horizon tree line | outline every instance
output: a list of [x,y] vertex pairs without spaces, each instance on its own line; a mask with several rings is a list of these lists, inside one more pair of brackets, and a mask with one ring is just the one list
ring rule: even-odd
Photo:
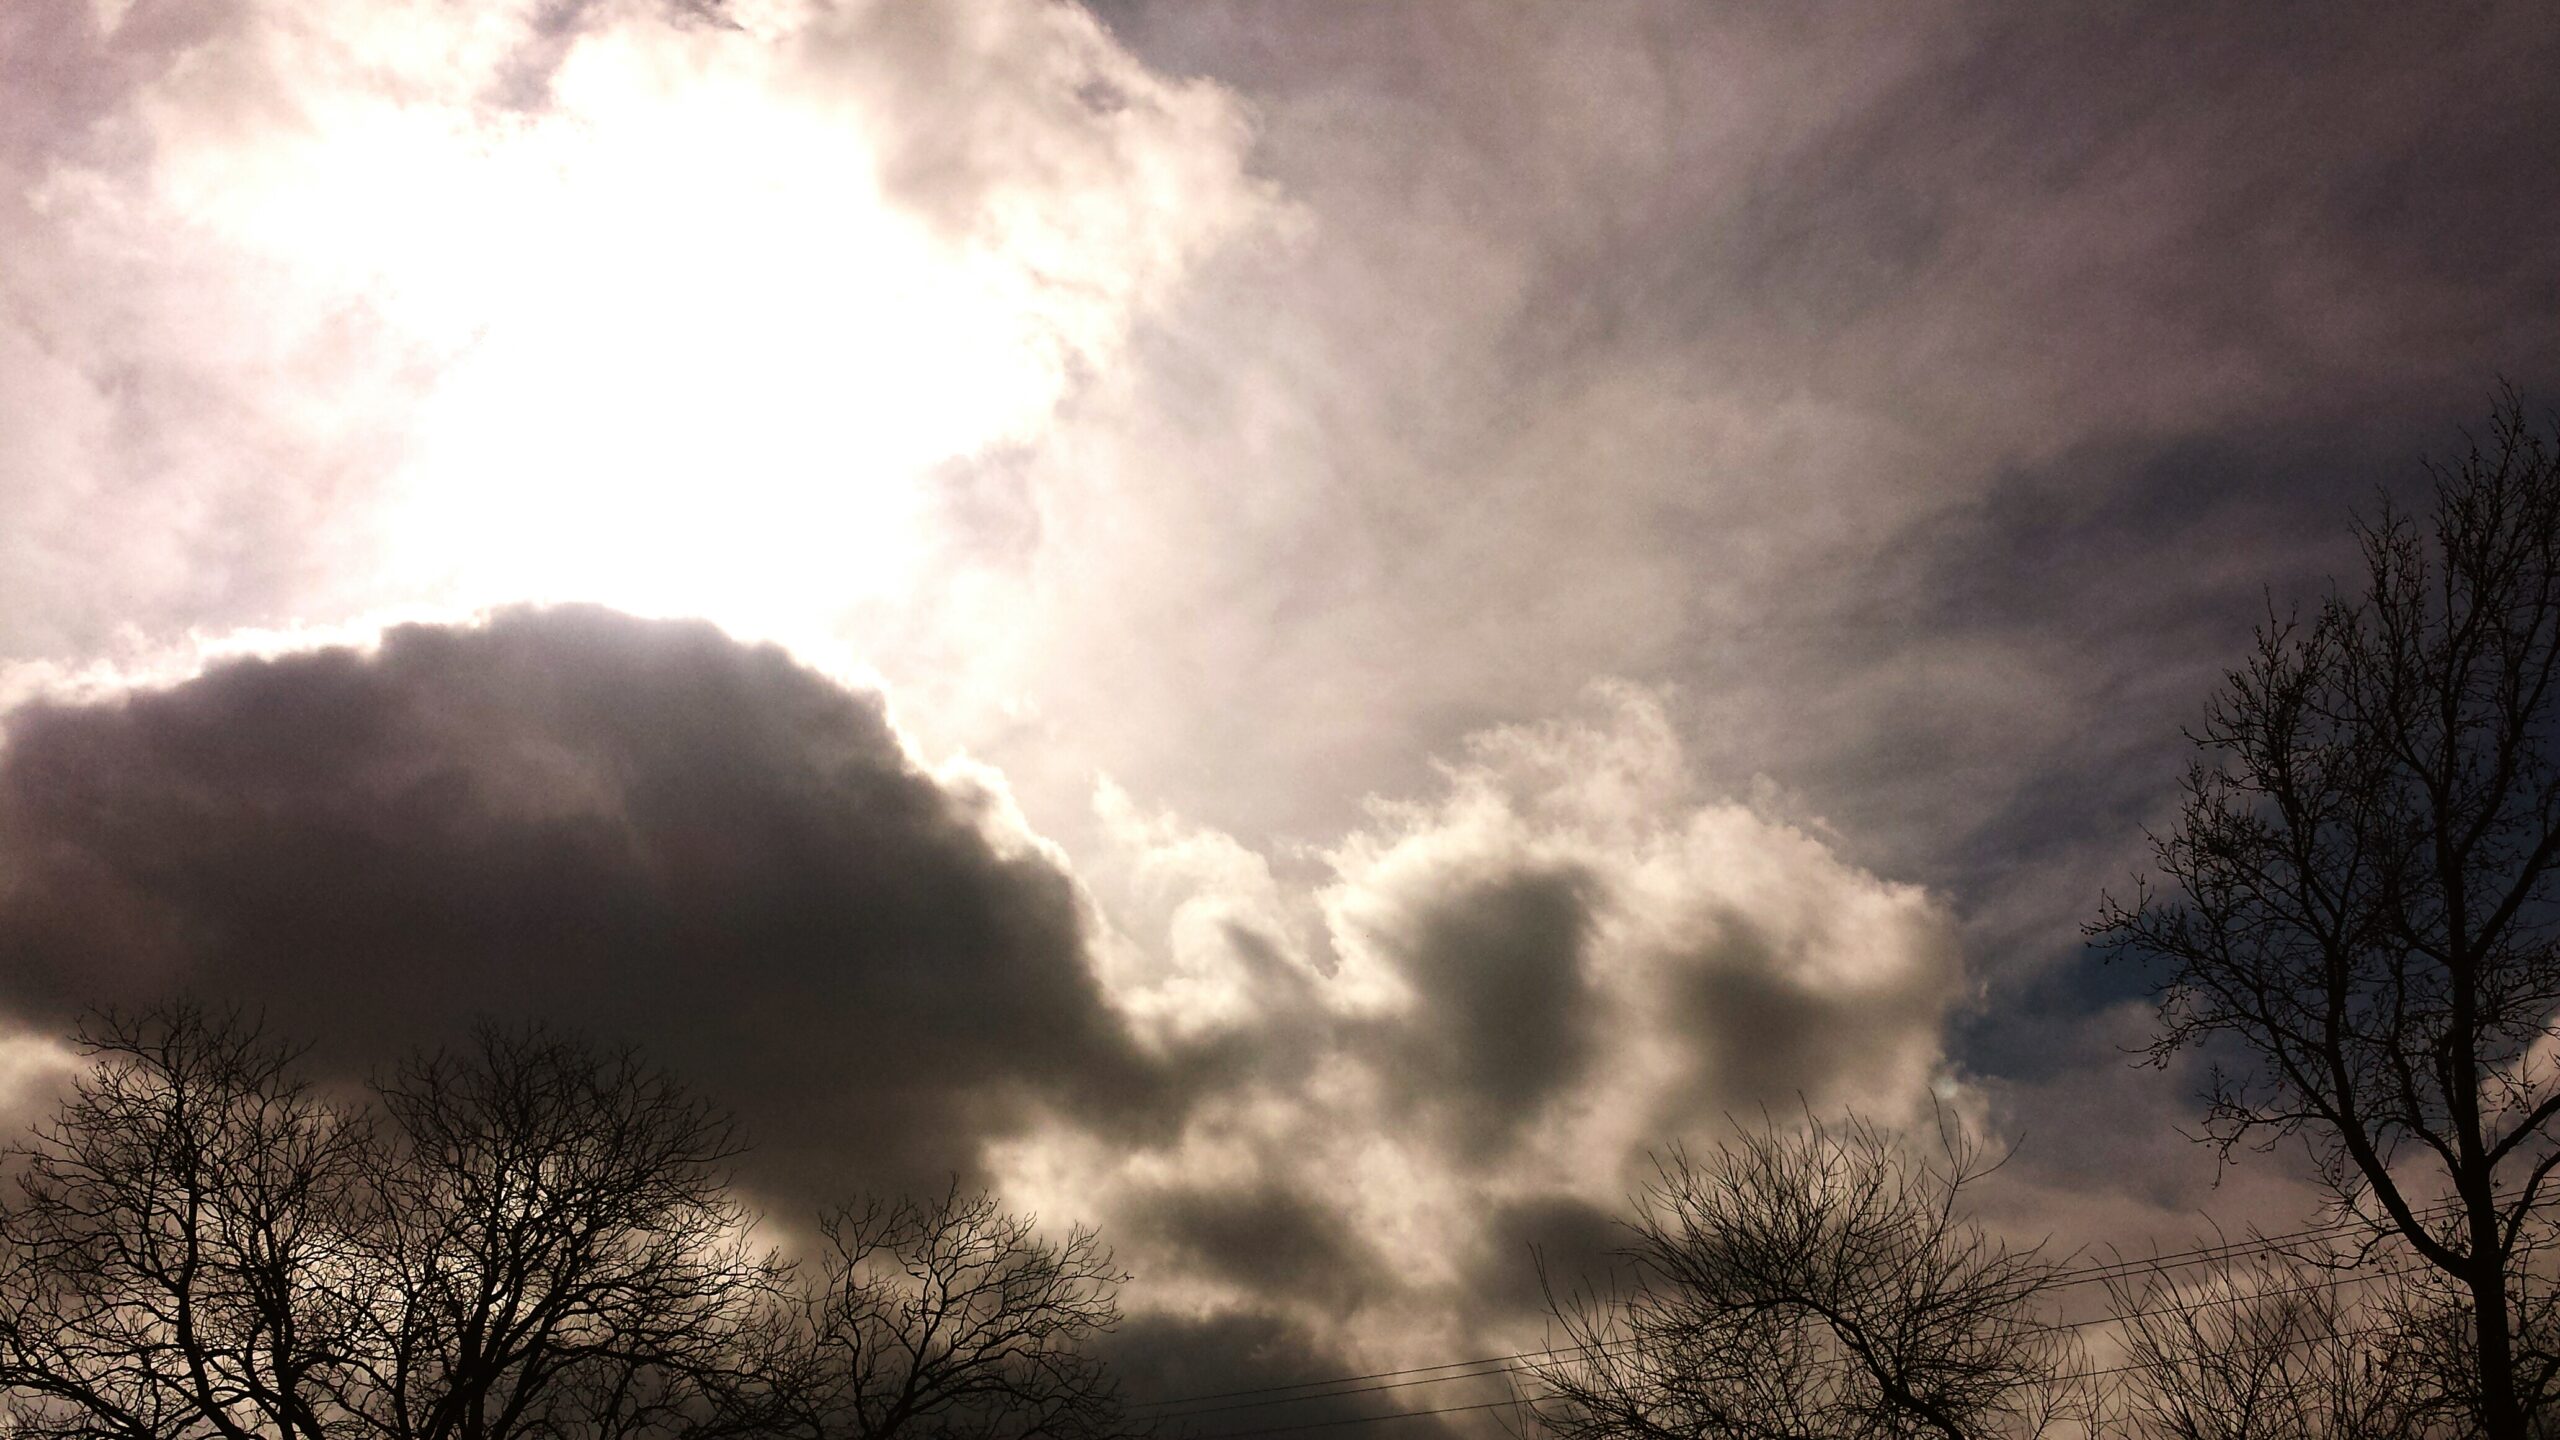
[[[92,1017],[77,1034],[93,1065],[10,1156],[15,1191],[0,1203],[0,1383],[9,1434],[46,1440],[721,1440],[752,1436],[804,1440],[1089,1440],[1186,1432],[1184,1416],[1129,1402],[1091,1344],[1115,1325],[1124,1274],[1091,1228],[1053,1239],[985,1193],[863,1198],[820,1213],[798,1258],[764,1245],[731,1180],[741,1145],[733,1122],[638,1055],[537,1028],[480,1027],[461,1048],[414,1053],[359,1090],[325,1090],[299,1073],[300,1050],[236,1016],[183,1004]],[[1970,1191],[2004,1161],[1943,1116],[1934,1137],[1807,1113],[1740,1129],[1705,1152],[1667,1151],[1635,1203],[1616,1281],[1546,1285],[1561,1344],[1526,1370],[1525,1420],[1558,1440],[1841,1436],[2422,1439],[2480,1434],[2458,1294],[2371,1267],[2371,1246],[2332,1227],[2300,1245],[2227,1247],[2200,1267],[2165,1258],[2087,1267],[2002,1241],[1971,1216]],[[2059,1323],[2056,1299],[2096,1270],[2114,1363],[2095,1365],[2088,1322]]]
[[1083,1440],[1123,1433],[1118,1384],[1085,1347],[1117,1322],[1121,1272],[1089,1228],[1053,1239],[985,1194],[856,1199],[815,1218],[816,1242],[797,1260],[763,1244],[732,1182],[743,1144],[734,1121],[637,1054],[544,1029],[481,1026],[457,1049],[413,1053],[354,1093],[322,1089],[301,1072],[302,1051],[239,1016],[183,1003],[91,1015],[74,1037],[91,1064],[47,1120],[9,1150],[14,1190],[0,1204],[0,1386],[12,1435],[60,1440],[640,1440],[659,1437],[905,1440],[905,1436]]

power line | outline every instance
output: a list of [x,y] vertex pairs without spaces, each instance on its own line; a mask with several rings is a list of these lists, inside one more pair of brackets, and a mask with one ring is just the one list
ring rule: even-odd
[[2325,1279],[2275,1290],[2263,1290],[2203,1298],[2185,1303],[2097,1316],[2082,1320],[2038,1327],[2054,1331],[2069,1331],[2212,1308],[2219,1305],[2233,1305],[2308,1293],[2352,1284],[2400,1278],[2432,1269],[2430,1265],[2419,1263],[2379,1272],[2342,1272]]
[[[1295,1391],[1315,1392],[1271,1400],[1270,1404],[1363,1393],[1512,1372],[1522,1361],[1587,1352],[1590,1346],[1565,1346],[1268,1386],[1156,1399],[1135,1404],[1132,1409],[1154,1413],[1210,1401],[1240,1400]],[[2180,1269],[2272,1251],[2286,1245],[2341,1236],[2371,1227],[2371,1222],[2357,1218],[2279,1234],[2198,1247],[2139,1260],[2120,1260],[2059,1271],[2036,1285],[2036,1289],[2062,1289],[2168,1269]],[[2452,1200],[2413,1211],[2418,1218],[2433,1218],[2459,1210],[2462,1201]],[[1194,1415],[1264,1407],[1238,1404],[1180,1413]],[[1404,1383],[1351,1389],[1334,1388],[1388,1379]],[[1404,1379],[1444,1371],[1469,1371],[1422,1380]],[[2106,1322],[2094,1319],[2059,1329]]]
[[1247,1440],[1258,1437],[1354,1425],[1368,1424],[1517,1406],[1525,1403],[1515,1398],[1419,1410],[1397,1411],[1379,1415],[1342,1418],[1237,1431],[1225,1431],[1194,1437],[1193,1440]]
[[[1515,1396],[1492,1401],[1289,1424],[1232,1431],[1222,1431],[1191,1437],[1191,1440],[1260,1440],[1260,1437],[1522,1406],[1529,1403]],[[2359,1339],[2393,1330],[2391,1325],[2381,1324],[2346,1330],[2301,1335],[2276,1343],[2269,1348],[2288,1350],[2304,1345],[2327,1341]],[[2056,1383],[2108,1377],[2153,1368],[2158,1362],[2139,1360],[2110,1366],[2063,1372],[2049,1378]],[[2264,1298],[2299,1291],[2282,1291],[2241,1298]],[[2356,1278],[2387,1278],[2380,1275]]]
[[[1244,1410],[1261,1409],[1308,1401],[1323,1400],[1457,1381],[1503,1377],[1526,1372],[1528,1367],[1496,1361],[1476,1362],[1490,1366],[1458,1373],[1314,1392],[1310,1394],[1251,1400],[1155,1415],[1154,1419],[1179,1419]],[[1585,1353],[1606,1354],[1623,1350],[1635,1344],[1633,1340],[1621,1340],[1594,1347],[1563,1347],[1550,1351],[1526,1352],[1530,1355]]]
[[[2376,1324],[2348,1330],[2306,1334],[2270,1344],[2264,1348],[2283,1350],[2324,1341],[2352,1340],[2393,1331],[2395,1327],[2388,1324]],[[2105,1367],[2069,1372],[2053,1377],[2058,1381],[2093,1379],[2153,1368],[2156,1362],[2138,1360]]]
[[[1470,1364],[1484,1366],[1450,1374],[1401,1379],[1298,1395],[1251,1399],[1156,1415],[1161,1420],[1177,1420],[1312,1401],[1328,1400],[1473,1379],[1493,1379],[1531,1372],[1529,1367],[1496,1359],[1478,1362],[1451,1362],[1445,1369]],[[2301,1285],[2117,1313],[2057,1324],[2029,1323],[2039,1331],[2066,1332],[2206,1309],[2215,1306],[2279,1298],[2364,1282],[2388,1280],[2418,1273],[2430,1267],[2414,1265],[2388,1271],[2343,1273]],[[1632,1338],[1592,1346],[1562,1347],[1526,1355],[1586,1354],[1606,1357],[1640,1345]]]
[[[2156,1270],[2180,1268],[2273,1251],[2300,1242],[2340,1237],[2391,1222],[2360,1218],[2337,1221],[2300,1230],[2221,1243],[2144,1259],[2117,1260],[2058,1272],[2044,1289],[2072,1287]],[[2457,1213],[2465,1203],[2458,1198],[2413,1209],[2412,1219],[2430,1219]]]
[[[2374,1222],[2358,1218],[2245,1241],[2234,1241],[2146,1259],[2128,1259],[2059,1272],[2047,1288],[2067,1288],[2164,1269],[2175,1269],[2273,1251],[2295,1243],[2339,1237],[2372,1228]],[[2413,1218],[2432,1218],[2457,1211],[2463,1203],[2457,1200],[2413,1211]]]
[[[1206,1401],[1234,1399],[1416,1375],[1437,1371],[1469,1369],[1485,1366],[1512,1368],[1520,1361],[1582,1352],[1590,1346],[1565,1346],[1376,1372],[1232,1391],[1156,1400],[1142,1403],[1131,1408],[1154,1410]],[[1441,1377],[1451,1379],[1473,1378],[1465,1375]],[[1323,1394],[1291,1398],[1325,1398]],[[1324,1393],[1361,1393],[1350,1391],[1328,1391]],[[1408,1383],[1435,1383],[1427,1380]]]

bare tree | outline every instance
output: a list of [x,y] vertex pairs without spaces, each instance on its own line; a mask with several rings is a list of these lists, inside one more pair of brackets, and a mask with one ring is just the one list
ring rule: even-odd
[[318,1440],[324,1433],[401,1440],[501,1440],[687,1433],[708,1417],[707,1373],[734,1362],[737,1331],[781,1272],[745,1249],[747,1217],[725,1186],[736,1141],[725,1119],[637,1060],[539,1032],[483,1031],[465,1053],[416,1058],[376,1086],[370,1102],[327,1098],[296,1073],[297,1052],[241,1020],[182,1005],[90,1021],[78,1038],[97,1064],[16,1156],[19,1193],[0,1210],[0,1374],[14,1433],[105,1440]]
[[[2379,1318],[2378,1335],[2391,1349],[2395,1364],[2410,1386],[2413,1406],[2442,1434],[2465,1437],[2484,1435],[2487,1423],[2478,1376],[2477,1335],[2468,1289],[2438,1268],[2419,1263],[2370,1295],[2365,1306]],[[2513,1317],[2516,1350],[2521,1355],[2560,1353],[2560,1290],[2549,1271],[2553,1247],[2537,1240],[2522,1257],[2534,1271],[2508,1287],[2517,1302]],[[2560,1408],[2546,1402],[2527,1415],[2527,1433],[2546,1439],[2560,1432]]]
[[178,1006],[93,1021],[79,1037],[96,1064],[29,1144],[16,1148],[17,1194],[0,1208],[0,1378],[13,1434],[81,1440],[624,1440],[775,1436],[823,1440],[1078,1440],[1126,1433],[1114,1382],[1085,1344],[1116,1323],[1119,1273],[1091,1230],[1052,1240],[987,1196],[950,1193],[934,1203],[873,1201],[822,1217],[818,1252],[800,1269],[752,1244],[754,1221],[730,1186],[739,1137],[728,1118],[637,1056],[538,1029],[481,1028],[462,1049],[411,1057],[357,1095],[332,1099],[298,1076],[296,1051],[239,1020]]
[[100,1014],[74,1037],[93,1064],[51,1120],[9,1153],[18,1168],[16,1196],[0,1208],[0,1387],[9,1397],[12,1434],[131,1440],[235,1440],[287,1436],[313,1440],[343,1419],[337,1399],[354,1359],[355,1309],[346,1288],[344,1237],[367,1216],[362,1187],[380,1152],[363,1114],[320,1095],[293,1073],[294,1052],[237,1017],[184,1005],[144,1015]]
[[1112,1377],[1086,1347],[1119,1321],[1115,1292],[1126,1279],[1091,1229],[1074,1228],[1061,1240],[1044,1239],[1030,1216],[1005,1213],[993,1197],[955,1189],[934,1202],[867,1200],[822,1218],[822,1244],[798,1293],[769,1313],[749,1387],[732,1402],[748,1430],[786,1440],[1032,1440],[1091,1440],[1133,1433]]
[[[2524,1312],[2544,1307],[2528,1258],[2547,1233],[2537,1218],[2559,1150],[2551,1130],[2560,1110],[2559,950],[2560,769],[2560,451],[2528,424],[2513,393],[2502,395],[2489,436],[2450,467],[2436,467],[2434,513],[2425,527],[2390,509],[2357,530],[2365,564],[2362,594],[2334,593],[2307,624],[2271,620],[2208,710],[2176,825],[2152,844],[2163,884],[2105,904],[2090,931],[2102,945],[2158,966],[2161,1022],[2154,1058],[2201,1046],[2217,1061],[2208,1086],[2208,1137],[2222,1147],[2304,1140],[2340,1208],[2439,1270],[2468,1297],[2473,1390],[2491,1440],[2519,1440],[2560,1379],[2560,1353],[2531,1338]],[[2449,1221],[2433,1223],[2438,1199],[2453,1202]]]
[[1828,1125],[1808,1117],[1803,1127],[1744,1129],[1703,1159],[1674,1150],[1637,1200],[1617,1286],[1549,1300],[1562,1337],[1558,1358],[1536,1364],[1534,1410],[1544,1428],[1568,1440],[1643,1440],[1647,1437],[1879,1437],[1930,1434],[1952,1440],[2041,1435],[2085,1409],[2074,1382],[2072,1333],[2034,1318],[2057,1268],[2035,1249],[2011,1250],[1964,1213],[1964,1192],[1997,1165],[1951,1124],[1942,1122],[1935,1157],[1910,1148],[1902,1137],[1855,1119]]
[[2424,1342],[2423,1301],[2393,1283],[2401,1276],[2364,1274],[2279,1253],[2262,1252],[2209,1267],[2130,1266],[2106,1280],[2125,1353],[2123,1400],[2134,1433],[2163,1440],[2420,1440],[2468,1433],[2464,1420],[2441,1404],[2439,1359]]
[[750,1217],[728,1187],[738,1136],[727,1118],[628,1051],[603,1051],[554,1033],[481,1028],[466,1052],[416,1057],[376,1086],[396,1148],[378,1180],[380,1218],[362,1234],[357,1260],[367,1279],[369,1342],[350,1406],[384,1440],[500,1440],[568,1434],[615,1437],[676,1431],[703,1413],[704,1378],[727,1368],[741,1326],[782,1271],[748,1247]]

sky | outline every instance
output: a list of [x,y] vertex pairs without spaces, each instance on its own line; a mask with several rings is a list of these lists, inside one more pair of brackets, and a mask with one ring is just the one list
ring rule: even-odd
[[1959,1118],[2020,1147],[1984,1203],[2010,1234],[2130,1248],[2309,1207],[2282,1155],[2224,1173],[2180,1136],[2195,1078],[2129,1064],[2150,1023],[2142,976],[2099,965],[2078,932],[2169,812],[2189,723],[2256,624],[2352,565],[2351,514],[2415,495],[2506,384],[2560,400],[2560,21],[2542,6],[1256,4],[1031,0],[11,0],[0,12],[0,1050],[0,1105],[29,1114],[63,1072],[53,1038],[82,1007],[185,991],[259,1007],[343,1069],[494,1013],[633,1038],[740,1114],[758,1142],[746,1181],[776,1217],[858,1190],[982,1184],[1052,1221],[1097,1223],[1133,1273],[1118,1351],[1134,1394],[1189,1394],[1494,1353],[1542,1335],[1533,1245],[1559,1274],[1595,1262],[1650,1153],[1769,1109]]

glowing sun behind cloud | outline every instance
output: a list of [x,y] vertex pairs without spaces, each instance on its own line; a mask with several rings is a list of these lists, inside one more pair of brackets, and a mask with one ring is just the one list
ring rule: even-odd
[[1267,208],[1237,164],[1244,132],[1223,92],[1161,81],[1129,61],[1084,13],[1062,6],[899,7],[817,4],[390,5],[256,6],[140,87],[103,145],[47,174],[33,195],[56,231],[117,268],[95,279],[127,297],[104,317],[79,316],[104,354],[134,354],[133,329],[226,337],[199,452],[349,453],[324,517],[344,560],[267,622],[335,623],[376,611],[583,598],[645,613],[707,615],[742,633],[812,641],[855,603],[918,586],[935,545],[923,489],[934,466],[1030,432],[1193,262]]

